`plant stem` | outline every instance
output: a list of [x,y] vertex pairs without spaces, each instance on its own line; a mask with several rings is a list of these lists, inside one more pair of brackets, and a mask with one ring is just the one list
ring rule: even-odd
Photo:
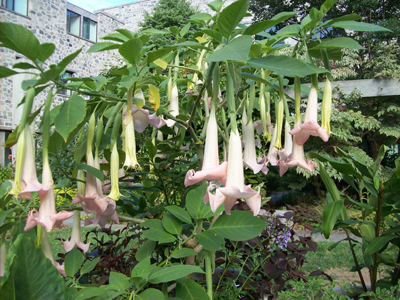
[[206,279],[207,289],[207,293],[210,299],[211,300],[213,300],[213,296],[212,279],[212,275],[211,256],[211,251],[207,251],[205,258]]
[[353,248],[352,246],[351,239],[349,235],[347,230],[345,230],[346,236],[347,234],[347,239],[349,243],[350,248],[353,258],[354,262],[356,266],[359,277],[363,288],[364,292],[367,292],[367,288],[362,274],[361,271],[358,261]]

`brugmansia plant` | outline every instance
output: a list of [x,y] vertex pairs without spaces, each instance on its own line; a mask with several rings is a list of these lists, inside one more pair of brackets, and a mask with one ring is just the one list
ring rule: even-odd
[[[26,68],[38,70],[36,77],[22,84],[26,90],[21,121],[4,144],[8,147],[18,144],[15,179],[2,185],[0,208],[0,293],[11,299],[36,299],[38,294],[64,299],[175,299],[214,299],[212,275],[215,270],[215,252],[223,248],[224,240],[246,241],[256,237],[269,226],[259,215],[265,189],[262,182],[252,186],[245,180],[244,165],[255,173],[262,171],[266,176],[270,167],[279,166],[281,176],[291,167],[298,166],[311,172],[317,165],[306,159],[303,146],[312,135],[328,141],[331,99],[329,59],[336,49],[358,49],[362,47],[355,41],[345,37],[320,41],[317,32],[333,27],[354,26],[356,31],[386,30],[380,26],[356,22],[357,15],[326,21],[323,16],[337,1],[327,0],[319,9],[313,8],[300,24],[287,26],[273,36],[265,34],[266,30],[289,18],[295,17],[297,12],[284,12],[269,20],[245,26],[240,22],[247,14],[249,0],[239,0],[222,9],[223,1],[217,0],[208,4],[215,14],[200,13],[191,16],[190,21],[202,27],[190,40],[177,39],[177,43],[154,51],[152,46],[145,46],[150,34],[178,34],[176,27],[133,33],[123,29],[104,37],[87,51],[87,56],[95,52],[117,50],[125,65],[108,71],[107,76],[73,78],[68,84],[58,80],[66,67],[80,54],[79,50],[62,59],[57,65],[46,66],[55,49],[53,44],[41,44],[29,30],[17,24],[0,23],[0,46],[23,54],[31,63],[14,65],[12,70],[1,65],[0,74],[2,78],[25,72]],[[93,273],[96,265],[106,262],[84,257],[74,246],[86,253],[90,246],[82,241],[80,233],[80,210],[95,216],[86,218],[85,223],[104,227],[110,221],[116,223],[121,219],[139,224],[141,230],[134,243],[135,263],[128,275],[107,269],[108,285]],[[55,207],[54,188],[49,157],[78,136],[79,145],[74,153],[75,167],[73,174],[67,174],[69,182],[76,182],[78,191],[70,206]],[[62,221],[72,216],[76,210],[71,240],[63,243],[67,254],[61,267],[51,255],[46,233]],[[40,184],[34,159],[33,130],[41,134],[43,142],[43,163]],[[301,112],[301,78],[311,75],[312,81],[303,122]],[[322,124],[318,115],[318,74],[327,77],[322,106]],[[51,110],[51,103],[60,88],[70,90],[72,94],[68,100]],[[291,37],[298,42],[291,56],[280,55],[281,41]],[[375,239],[381,238],[380,231],[366,245],[365,256],[376,254]],[[285,231],[285,246],[267,247],[264,261],[288,245]],[[380,182],[374,182],[376,189],[372,189],[372,177],[363,183],[379,199]],[[284,287],[284,279],[276,281],[273,291],[264,285],[259,292],[276,292]],[[195,273],[205,274],[206,292],[195,279]],[[259,123],[264,142],[256,146],[255,131]],[[294,83],[294,100],[284,93],[284,88]],[[350,173],[357,178],[371,174],[362,168]],[[337,217],[342,199],[335,199],[333,215]],[[45,105],[33,105],[42,94],[47,94]],[[291,118],[288,102],[294,102],[295,123]],[[312,60],[323,57],[324,68],[316,66]],[[118,215],[121,210],[136,217]],[[323,229],[326,235],[331,230],[332,216],[328,229]],[[256,35],[265,37],[262,41],[254,40]],[[261,121],[253,121],[256,115],[261,115]],[[36,207],[34,198],[39,198],[40,206]],[[5,241],[10,235],[11,243],[7,247]],[[371,204],[363,204],[366,209],[373,209]],[[308,61],[298,58],[305,53]],[[239,203],[242,210],[232,210]],[[186,25],[180,35],[185,37]],[[156,250],[163,247],[163,254]]]

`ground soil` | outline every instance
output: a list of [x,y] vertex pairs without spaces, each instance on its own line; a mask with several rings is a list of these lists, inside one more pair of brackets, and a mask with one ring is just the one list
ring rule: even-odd
[[[359,275],[358,277],[358,272],[349,272],[348,268],[332,268],[324,271],[326,273],[332,277],[335,283],[336,281],[337,285],[340,285],[346,282],[350,283],[354,282],[358,282],[361,286]],[[371,286],[370,278],[368,270],[365,268],[361,270],[364,280],[367,286]],[[382,278],[384,274],[383,269],[381,274],[380,275],[378,271],[378,280]]]

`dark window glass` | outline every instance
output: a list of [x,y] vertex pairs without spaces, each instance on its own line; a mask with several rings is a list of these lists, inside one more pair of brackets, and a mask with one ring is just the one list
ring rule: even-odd
[[96,42],[97,34],[97,23],[88,18],[84,17],[83,20],[83,28],[82,37],[83,37],[92,41]]
[[80,34],[81,20],[81,16],[78,14],[74,12],[67,10],[67,30],[68,32],[79,36]]
[[[73,75],[74,73],[70,71],[66,71],[65,73],[60,76],[60,80],[65,84],[69,83],[67,78],[73,77]],[[64,95],[69,96],[71,95],[71,91],[66,89],[61,89],[59,93]]]

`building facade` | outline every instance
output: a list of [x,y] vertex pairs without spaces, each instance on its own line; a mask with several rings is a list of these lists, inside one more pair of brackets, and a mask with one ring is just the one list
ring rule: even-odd
[[[143,18],[145,12],[150,12],[159,0],[143,0],[99,10],[92,13],[70,3],[65,0],[0,0],[0,22],[10,22],[19,24],[31,30],[41,43],[54,43],[57,49],[48,60],[48,64],[56,64],[64,57],[82,48],[82,52],[67,68],[63,77],[84,77],[97,76],[106,66],[116,64],[116,52],[85,53],[95,42],[101,41],[101,37],[111,33],[120,27],[133,31],[139,30],[138,24]],[[21,109],[18,105],[24,95],[21,84],[24,80],[30,79],[33,75],[24,75],[20,74],[11,77],[0,79],[0,145],[5,141],[8,135],[19,122],[21,114]],[[17,62],[22,62],[26,59],[10,49],[0,48],[0,65],[10,68]],[[193,6],[204,12],[213,13],[207,4],[211,0],[192,0]],[[9,161],[10,150],[0,146],[0,164],[6,165]],[[66,100],[69,96],[66,91],[61,91],[55,98],[55,104],[59,104]],[[34,108],[39,107],[46,97],[46,93],[42,92],[35,99]],[[228,0],[225,5],[231,4],[235,0]]]

